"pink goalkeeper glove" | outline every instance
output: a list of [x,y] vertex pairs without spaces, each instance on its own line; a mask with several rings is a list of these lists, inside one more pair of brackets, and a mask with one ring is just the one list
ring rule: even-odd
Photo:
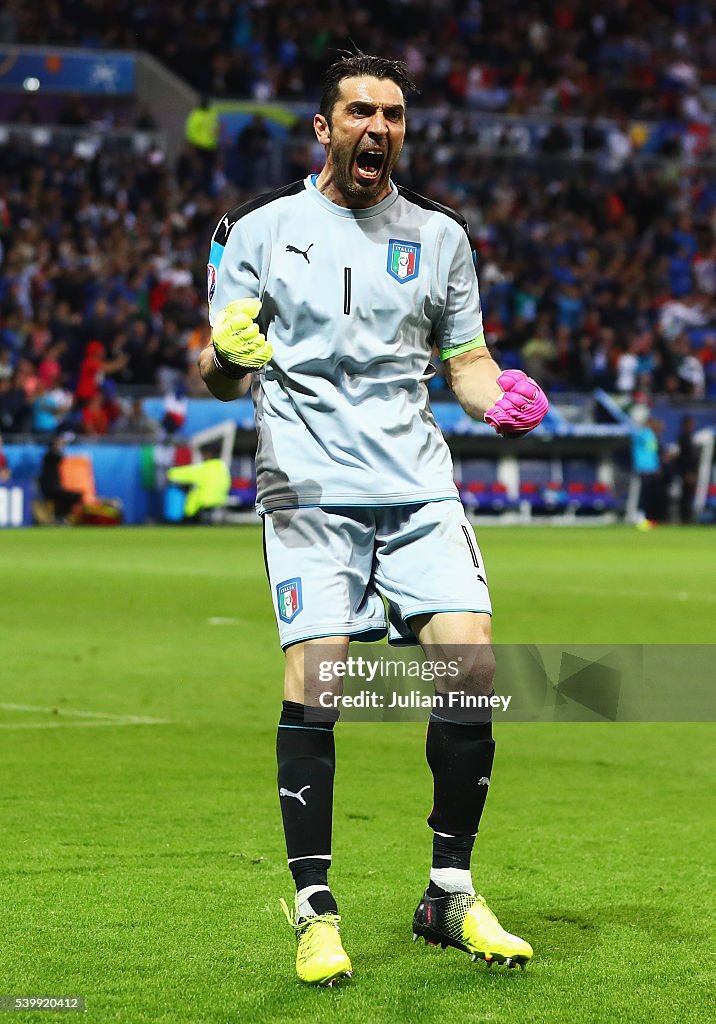
[[521,370],[510,369],[503,372],[497,379],[497,383],[502,389],[504,393],[497,403],[484,414],[484,421],[494,428],[499,435],[522,435],[534,429],[543,419],[549,408],[547,397],[538,384]]

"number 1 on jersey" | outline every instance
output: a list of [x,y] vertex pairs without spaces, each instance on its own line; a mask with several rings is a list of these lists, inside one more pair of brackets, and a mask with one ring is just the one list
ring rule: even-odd
[[349,316],[351,307],[351,267],[344,267],[344,314]]

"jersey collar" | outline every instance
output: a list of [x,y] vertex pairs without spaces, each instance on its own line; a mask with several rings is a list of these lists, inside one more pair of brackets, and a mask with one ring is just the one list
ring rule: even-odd
[[377,216],[389,209],[398,200],[399,194],[394,182],[390,181],[391,191],[379,204],[363,209],[352,209],[339,206],[323,195],[316,187],[317,174],[310,174],[305,180],[306,190],[313,200],[333,214],[348,219],[366,219]]

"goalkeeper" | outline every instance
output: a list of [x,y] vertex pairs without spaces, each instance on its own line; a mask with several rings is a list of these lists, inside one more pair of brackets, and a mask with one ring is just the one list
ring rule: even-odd
[[[278,787],[289,865],[296,887],[295,908],[286,914],[297,935],[296,973],[305,983],[330,984],[351,974],[333,888],[330,884],[335,722],[317,715],[318,694],[326,689],[310,668],[311,645],[330,644],[334,659],[344,661],[351,639],[420,643],[433,654],[458,644],[472,651],[454,687],[477,695],[492,692],[491,607],[484,562],[455,487],[449,451],[429,407],[427,384],[432,347],[439,349],[448,382],[464,411],[504,435],[522,435],[538,425],[549,407],[540,386],[519,370],[500,371],[485,346],[477,280],[466,224],[457,213],[395,184],[391,177],[405,136],[405,98],[413,86],[402,63],[357,53],[330,67],[313,129],[326,154],[323,170],[225,214],[211,243],[208,274],[213,343],[200,354],[201,375],[214,396],[229,402],[251,388],[257,421],[257,509],[263,520],[266,564],[285,665],[284,696],[277,736]],[[471,856],[492,774],[494,747],[490,720],[461,720],[442,710],[428,721],[426,754],[433,777],[432,862],[413,920],[413,934],[489,962],[524,966],[533,955],[529,943],[503,929],[473,885]]]

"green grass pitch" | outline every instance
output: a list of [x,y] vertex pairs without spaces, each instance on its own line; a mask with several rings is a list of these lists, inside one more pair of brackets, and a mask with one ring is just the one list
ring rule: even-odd
[[[420,724],[339,725],[332,881],[341,906],[344,938],[356,971],[353,983],[337,990],[304,989],[293,977],[294,942],[276,900],[291,893],[275,791],[274,743],[282,670],[257,528],[4,531],[0,544],[0,994],[85,995],[90,1024],[175,1024],[179,1022],[463,1022],[571,1024],[699,1022],[711,1019],[716,946],[710,908],[713,891],[713,727],[705,724],[516,724],[499,726],[495,778],[475,856],[475,880],[504,925],[531,940],[537,955],[527,972],[507,971],[411,942],[411,915],[426,879],[431,839],[425,822],[431,795]],[[534,529],[479,530],[495,605],[495,638],[503,643],[705,643],[714,640],[713,531],[698,529]],[[48,1015],[12,1013],[12,1022],[45,1020]]]

